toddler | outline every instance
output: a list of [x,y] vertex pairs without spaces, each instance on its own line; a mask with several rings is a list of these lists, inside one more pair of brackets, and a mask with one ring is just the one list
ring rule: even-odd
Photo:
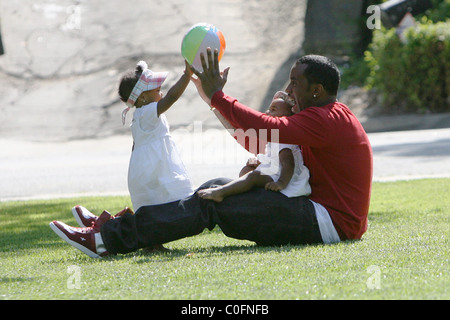
[[[247,172],[238,179],[232,181],[225,185],[213,188],[199,190],[198,193],[200,197],[220,202],[226,197],[231,195],[245,192],[254,187],[265,187],[266,190],[278,191],[289,197],[293,197],[311,194],[311,188],[309,184],[309,171],[303,163],[303,159],[299,145],[280,144],[269,141],[266,146],[266,154],[258,154],[257,159],[249,159],[246,166],[241,172]],[[295,104],[286,93],[280,91],[276,93],[266,114],[277,117],[289,116],[293,114],[291,109]]]
[[128,174],[128,186],[133,207],[136,212],[142,206],[159,204],[171,202],[187,197],[194,192],[193,187],[174,142],[170,134],[168,121],[163,113],[169,109],[180,97],[189,83],[192,73],[186,61],[184,73],[174,85],[170,88],[165,96],[161,93],[161,86],[167,76],[168,72],[152,72],[144,61],[139,61],[135,71],[125,74],[120,81],[119,90],[120,99],[128,105],[122,114],[122,122],[125,123],[126,114],[132,107],[136,107],[133,117],[131,127],[133,139],[133,148],[130,160]]

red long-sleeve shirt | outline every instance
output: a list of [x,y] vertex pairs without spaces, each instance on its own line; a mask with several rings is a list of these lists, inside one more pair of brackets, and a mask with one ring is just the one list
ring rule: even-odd
[[214,94],[211,103],[234,127],[244,130],[255,129],[257,133],[267,132],[267,140],[278,139],[273,130],[278,129],[280,143],[301,145],[304,162],[310,171],[310,183],[312,192],[309,198],[322,205],[326,208],[341,239],[359,239],[367,229],[367,221],[370,199],[373,166],[372,151],[367,135],[357,118],[344,104],[336,102],[320,107],[309,107],[290,117],[272,117],[252,109],[240,103],[235,99],[219,91]]

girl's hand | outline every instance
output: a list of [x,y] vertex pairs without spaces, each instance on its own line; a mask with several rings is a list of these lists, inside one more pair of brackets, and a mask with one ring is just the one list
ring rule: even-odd
[[194,73],[192,68],[187,61],[186,59],[185,61],[185,70],[184,72],[187,76],[192,77],[193,73]]
[[269,190],[277,192],[284,189],[287,186],[282,183],[278,182],[268,182],[265,186],[265,190]]
[[250,157],[247,161],[246,165],[251,167],[255,167],[255,168],[259,166],[261,162],[256,158],[258,157]]

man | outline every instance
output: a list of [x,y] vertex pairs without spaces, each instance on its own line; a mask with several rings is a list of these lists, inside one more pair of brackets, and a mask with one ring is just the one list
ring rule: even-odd
[[[372,173],[372,152],[368,138],[360,123],[346,106],[336,101],[340,78],[338,69],[329,59],[319,56],[304,56],[295,63],[290,72],[290,82],[285,91],[296,101],[293,116],[279,118],[271,117],[241,104],[235,99],[226,95],[222,90],[227,80],[229,68],[220,73],[217,50],[213,53],[207,50],[207,61],[202,54],[203,73],[194,70],[202,86],[197,86],[199,93],[206,102],[217,109],[233,127],[245,130],[254,129],[259,132],[264,129],[268,140],[288,144],[301,145],[305,164],[310,170],[310,183],[312,191],[311,196],[288,198],[280,193],[257,188],[243,194],[231,196],[219,203],[200,198],[197,193],[183,200],[155,206],[147,206],[138,210],[135,215],[126,214],[116,219],[106,213],[102,214],[90,228],[73,228],[57,221],[50,223],[53,230],[63,239],[92,257],[103,256],[107,254],[126,253],[157,244],[164,243],[201,233],[206,228],[211,229],[218,225],[224,234],[233,238],[250,240],[262,245],[329,243],[350,239],[360,239],[367,228],[367,218],[370,200]],[[229,179],[215,179],[207,182],[198,189],[203,189],[227,183]]]

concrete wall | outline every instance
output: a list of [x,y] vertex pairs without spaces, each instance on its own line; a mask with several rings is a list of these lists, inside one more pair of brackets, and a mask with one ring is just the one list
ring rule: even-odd
[[339,60],[342,56],[346,56],[361,53],[368,41],[367,37],[370,37],[370,31],[365,26],[367,17],[366,12],[367,6],[374,1],[360,0],[308,0],[307,9],[305,19],[305,40],[303,46],[304,53],[315,53],[335,57]]

